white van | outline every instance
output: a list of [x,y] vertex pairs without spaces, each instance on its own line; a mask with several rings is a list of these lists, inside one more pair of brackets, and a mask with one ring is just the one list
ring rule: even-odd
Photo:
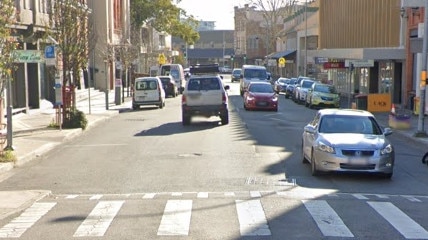
[[155,105],[162,109],[165,105],[165,92],[162,86],[162,83],[159,77],[141,77],[135,79],[133,91],[132,103],[132,107],[134,110],[138,109],[143,105]]
[[184,70],[181,64],[163,64],[165,65],[161,65],[158,72],[158,76],[165,76],[169,75],[173,77],[180,92],[181,94],[186,84],[186,81],[185,77]]
[[248,87],[248,86],[252,81],[256,81],[269,82],[270,78],[270,76],[264,66],[254,65],[243,65],[242,67],[240,79],[240,93],[242,97],[244,93]]

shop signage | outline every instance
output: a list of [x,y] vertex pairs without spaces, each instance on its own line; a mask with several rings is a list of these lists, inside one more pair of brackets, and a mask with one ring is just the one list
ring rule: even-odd
[[343,62],[325,62],[327,63],[323,63],[323,68],[326,69],[332,69],[345,68],[345,63]]
[[374,61],[372,60],[345,60],[345,67],[350,67],[352,62],[353,66],[354,67],[373,67],[374,65]]
[[36,50],[14,50],[13,53],[15,61],[15,62],[20,63],[40,63],[44,61],[42,51]]

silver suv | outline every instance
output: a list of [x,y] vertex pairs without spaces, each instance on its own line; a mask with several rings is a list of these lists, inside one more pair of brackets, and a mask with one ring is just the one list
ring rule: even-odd
[[192,116],[203,116],[208,118],[214,116],[220,117],[222,125],[225,125],[229,123],[228,103],[228,96],[226,91],[231,87],[223,85],[222,77],[218,75],[219,69],[217,64],[213,65],[198,65],[190,68],[191,77],[187,82],[182,95],[182,125],[190,125]]

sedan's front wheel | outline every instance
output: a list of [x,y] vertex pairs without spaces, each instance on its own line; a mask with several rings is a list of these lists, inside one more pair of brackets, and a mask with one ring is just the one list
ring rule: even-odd
[[313,152],[311,155],[311,160],[310,158],[311,164],[311,172],[312,176],[318,176],[319,174],[319,172],[316,167],[315,160],[313,156]]

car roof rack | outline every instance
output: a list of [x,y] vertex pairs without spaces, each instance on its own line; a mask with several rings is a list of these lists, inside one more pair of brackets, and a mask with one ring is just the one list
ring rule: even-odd
[[189,70],[191,74],[198,74],[200,75],[205,74],[209,74],[220,73],[219,65],[217,64],[196,64],[198,65],[194,65],[190,66]]

